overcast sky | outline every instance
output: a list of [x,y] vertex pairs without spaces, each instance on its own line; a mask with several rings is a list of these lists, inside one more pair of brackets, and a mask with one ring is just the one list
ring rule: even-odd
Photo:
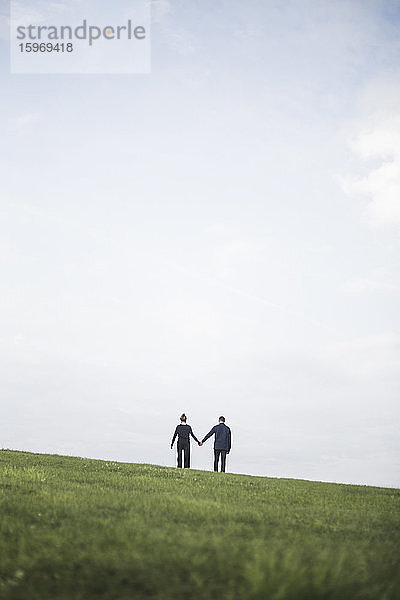
[[[399,487],[400,297],[400,3],[396,0],[156,0],[152,2],[152,72],[146,75],[9,75],[8,2],[2,2],[0,128],[0,330],[1,394],[0,447],[175,466],[169,440],[183,410],[197,435],[204,436],[223,413],[234,437],[227,470],[250,474]],[[212,467],[212,441],[193,449],[191,466],[208,470]]]

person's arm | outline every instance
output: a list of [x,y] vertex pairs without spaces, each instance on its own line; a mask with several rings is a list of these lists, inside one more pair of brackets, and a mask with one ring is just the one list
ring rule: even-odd
[[171,446],[171,450],[173,446],[173,445],[178,434],[178,425],[175,430],[175,432],[172,439]]
[[228,430],[228,446],[227,453],[229,454],[231,447],[231,431],[229,427]]
[[215,433],[215,425],[206,436],[202,439],[202,443],[203,443]]
[[200,444],[200,442],[194,434],[190,425],[189,428],[190,426],[189,433],[198,444]]

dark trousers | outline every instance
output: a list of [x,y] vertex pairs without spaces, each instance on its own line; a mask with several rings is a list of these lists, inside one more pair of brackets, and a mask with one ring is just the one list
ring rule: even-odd
[[218,449],[214,449],[214,471],[217,472],[218,470],[218,465],[219,459],[221,456],[221,472],[225,472],[227,451],[226,450]]
[[178,438],[177,449],[177,464],[178,468],[182,468],[182,453],[184,456],[184,468],[189,468],[190,466],[190,442],[185,440],[181,441]]

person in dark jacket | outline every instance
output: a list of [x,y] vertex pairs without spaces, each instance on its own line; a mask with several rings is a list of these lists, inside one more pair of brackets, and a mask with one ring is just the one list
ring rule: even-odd
[[175,441],[176,437],[178,437],[177,448],[177,467],[182,469],[182,453],[184,456],[184,468],[190,468],[190,434],[200,447],[201,443],[193,433],[191,426],[186,424],[187,418],[185,414],[182,414],[180,418],[181,423],[176,428],[172,439],[171,446],[171,450]]
[[202,440],[201,445],[209,438],[213,435],[215,435],[214,448],[214,471],[217,472],[218,468],[219,458],[221,458],[221,472],[225,472],[226,464],[226,455],[229,454],[231,447],[231,431],[229,427],[225,425],[225,417],[221,416],[219,418],[219,424],[213,427],[210,431]]

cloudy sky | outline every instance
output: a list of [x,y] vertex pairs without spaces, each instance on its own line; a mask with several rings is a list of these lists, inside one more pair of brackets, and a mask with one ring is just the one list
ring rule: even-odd
[[[0,447],[174,466],[170,439],[181,412],[185,410],[197,436],[204,436],[222,413],[233,430],[233,446],[228,465],[230,471],[260,475],[390,486],[400,486],[399,450],[400,346],[400,3],[396,0],[153,0],[152,5],[152,73],[137,75],[11,75],[9,63],[8,2],[1,2],[0,190]],[[212,442],[193,448],[192,467],[211,469]]]

